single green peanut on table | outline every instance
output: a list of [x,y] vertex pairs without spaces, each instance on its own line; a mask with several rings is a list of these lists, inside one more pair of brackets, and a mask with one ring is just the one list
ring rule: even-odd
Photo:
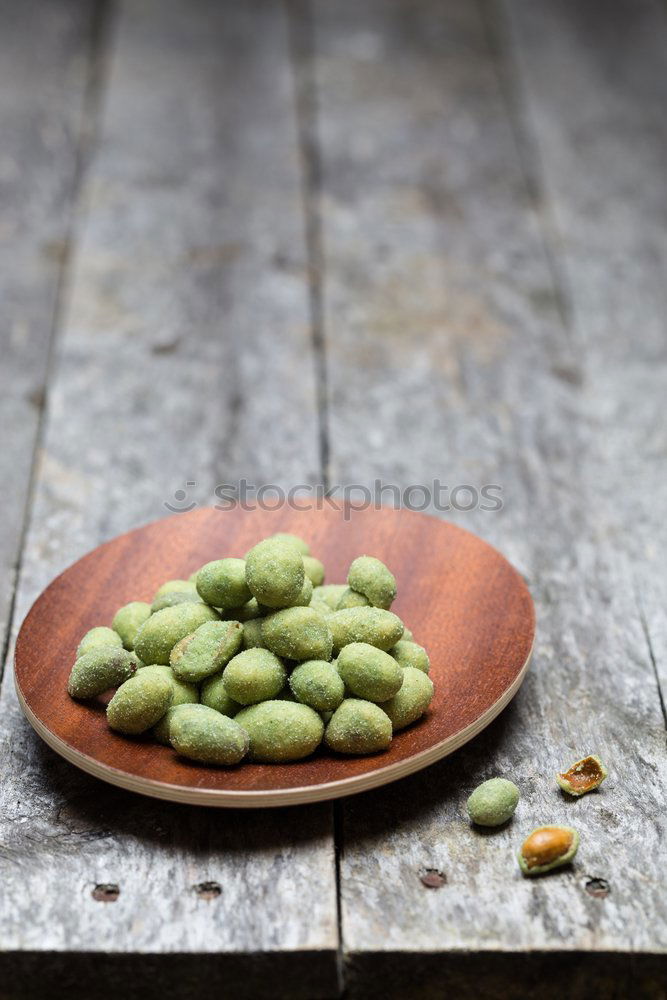
[[479,785],[472,793],[467,801],[467,810],[472,822],[478,825],[492,827],[501,825],[508,821],[514,813],[519,800],[519,790],[515,784],[507,779],[497,777],[488,780]]
[[392,739],[392,723],[381,707],[370,701],[352,698],[346,698],[334,712],[326,728],[325,735],[325,743],[333,750],[342,754],[357,755],[371,754],[387,749]]
[[235,721],[247,731],[250,741],[249,754],[250,760],[279,763],[298,760],[311,755],[321,742],[324,730],[324,725],[318,713],[306,705],[283,700],[268,700],[244,709],[237,715]]
[[112,628],[120,637],[125,648],[129,650],[133,650],[136,635],[141,626],[148,620],[152,613],[151,605],[144,602],[134,601],[120,608],[116,613],[112,622]]
[[169,733],[171,745],[180,755],[192,760],[211,765],[231,766],[239,763],[248,752],[249,740],[247,732],[232,719],[203,704],[181,705],[171,710]]
[[243,626],[238,621],[209,621],[201,625],[191,634],[184,637],[172,649],[170,655],[170,664],[178,678],[189,683],[198,683],[220,671],[239,650],[242,642]]

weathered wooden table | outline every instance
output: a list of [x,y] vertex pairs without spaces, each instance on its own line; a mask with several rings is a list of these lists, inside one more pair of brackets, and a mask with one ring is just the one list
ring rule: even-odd
[[[665,706],[661,691],[667,661],[665,485],[667,15],[659,0],[366,0],[228,1],[2,0],[0,4],[0,305],[3,517],[0,522],[0,627],[6,636],[1,708],[0,997],[30,997],[350,997],[666,997]],[[539,630],[533,669],[515,702],[483,735],[454,757],[392,787],[335,804],[260,813],[209,812],[137,798],[84,776],[44,747],[19,715],[10,672],[12,638],[35,595],[60,569],[105,538],[163,514],[179,488],[197,503],[210,502],[216,485],[245,479],[258,484],[492,484],[502,487],[503,510],[445,513],[501,548],[526,576],[537,603]],[[541,880],[522,880],[512,856],[524,833],[541,821],[566,821],[579,827],[583,844],[573,869]],[[461,806],[473,785],[498,772],[518,780],[523,807],[509,828],[487,837],[471,834]],[[552,773],[585,751],[598,751],[612,769],[603,792],[572,804],[554,792]],[[444,875],[439,889],[423,885],[426,868]]]

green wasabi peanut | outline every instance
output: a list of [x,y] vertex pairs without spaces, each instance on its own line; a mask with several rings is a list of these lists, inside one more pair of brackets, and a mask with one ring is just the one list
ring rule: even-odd
[[171,667],[164,665],[149,665],[142,668],[142,672],[150,672],[163,677],[168,680],[172,687],[172,702],[166,713],[152,729],[152,735],[156,741],[165,745],[169,745],[169,728],[171,715],[176,705],[199,703],[199,692],[196,686],[179,680],[175,675]]
[[280,659],[267,649],[253,648],[242,652],[232,658],[223,671],[223,680],[225,688],[230,697],[243,705],[249,705],[275,698],[283,688],[287,675],[285,668]]
[[97,696],[110,688],[119,686],[129,679],[138,669],[137,659],[133,654],[119,646],[115,646],[94,646],[74,663],[68,681],[68,692],[72,698],[85,699]]
[[467,801],[467,810],[472,822],[478,825],[491,827],[500,826],[509,820],[514,813],[519,800],[519,790],[513,782],[503,778],[492,778],[479,785],[472,793]]
[[337,662],[337,670],[347,690],[358,697],[373,702],[385,702],[397,694],[403,682],[403,671],[389,654],[369,644],[359,642],[346,645],[340,652]]
[[404,640],[412,642],[414,641],[414,637],[412,631],[408,628],[404,626],[404,630],[402,638]]
[[293,607],[275,613],[264,619],[262,626],[262,637],[268,649],[277,655],[293,660],[330,659],[332,648],[332,638],[327,624],[328,620],[309,607]]
[[295,668],[289,679],[289,686],[298,701],[318,711],[330,711],[336,709],[344,699],[345,687],[343,681],[336,669],[330,662],[322,660],[311,660],[302,663]]
[[197,590],[202,600],[213,606],[224,610],[238,607],[244,605],[252,596],[246,582],[245,572],[246,572],[245,560],[234,558],[224,558],[207,563],[199,571],[196,582]]
[[169,729],[171,745],[180,755],[192,760],[207,764],[229,766],[239,763],[247,753],[249,742],[248,734],[233,720],[205,705],[182,705],[172,710]]
[[403,623],[393,612],[373,607],[359,607],[336,611],[326,619],[333,638],[334,654],[349,643],[364,642],[386,651],[393,647],[401,639],[403,632]]
[[186,602],[154,613],[140,628],[135,638],[135,653],[147,664],[169,664],[169,657],[172,649],[180,640],[194,632],[198,627],[208,621],[218,621],[219,617],[216,611],[204,604]]
[[191,591],[196,591],[196,587],[194,582],[190,580],[177,579],[167,581],[161,585],[155,593],[154,599],[166,593],[173,592],[177,592],[181,593]]
[[367,597],[355,591],[348,587],[341,596],[337,606],[335,610],[341,610],[354,607],[365,607],[370,606],[370,602]]
[[333,750],[340,753],[354,755],[369,754],[384,750],[390,745],[392,737],[392,727],[390,719],[380,707],[372,702],[347,697],[335,711],[326,728],[325,735],[325,743]]
[[173,686],[167,678],[144,667],[119,687],[107,707],[107,718],[110,728],[128,735],[138,735],[153,727],[162,717],[171,705],[173,694]]
[[133,649],[137,632],[152,614],[151,605],[145,602],[133,601],[122,607],[116,612],[112,624],[112,628],[120,636],[125,648],[129,650]]
[[241,648],[243,627],[238,621],[208,621],[201,625],[191,634],[180,640],[170,652],[170,664],[177,678],[189,683],[199,683],[208,677],[219,672]]
[[298,760],[311,755],[321,742],[324,730],[324,725],[318,713],[306,705],[283,700],[269,700],[242,710],[236,717],[236,721],[248,732],[250,741],[249,756],[251,760],[262,762],[285,762]]
[[329,605],[322,600],[315,598],[311,598],[309,606],[320,615],[327,617],[334,612]]
[[310,548],[307,542],[298,536],[290,533],[278,532],[271,536],[272,540],[282,542],[291,545],[296,548],[299,553],[303,556],[308,556],[310,553]]
[[405,631],[404,638],[400,640],[396,645],[389,650],[390,655],[396,660],[401,667],[411,667],[419,670],[428,675],[430,668],[430,661],[427,652],[423,647],[412,641],[405,638]]
[[115,647],[122,647],[122,639],[114,630],[105,626],[99,626],[91,629],[83,636],[77,648],[76,655],[77,659],[96,648]]
[[253,598],[240,607],[222,612],[221,617],[226,620],[234,620],[242,622],[250,621],[261,617],[265,614],[265,609],[259,605],[255,598]]
[[385,565],[378,559],[372,556],[362,555],[355,559],[350,566],[347,582],[351,589],[367,597],[373,606],[384,609],[389,609],[396,596],[396,581],[393,575]]
[[382,703],[382,708],[391,720],[394,732],[402,729],[414,722],[423,715],[432,700],[434,689],[433,683],[423,671],[413,667],[406,667],[401,669],[403,677],[401,686],[397,693],[389,700]]
[[[306,576],[300,593],[293,606],[296,607],[305,607],[309,606],[312,598],[313,586],[309,578]],[[267,609],[269,613],[274,609]]]
[[294,546],[284,542],[268,539],[259,543],[248,553],[246,561],[246,581],[251,592],[259,603],[271,608],[283,608],[292,606],[301,594],[305,576],[303,558]]
[[332,611],[336,610],[341,597],[348,589],[347,584],[325,584],[323,585],[314,587],[313,594],[313,599],[322,601],[327,604]]
[[183,592],[177,591],[168,591],[155,598],[151,606],[151,612],[154,613],[168,607],[172,607],[178,604],[186,602],[203,603],[195,589]]
[[303,561],[305,574],[310,580],[313,586],[322,586],[325,576],[325,568],[322,562],[316,558],[309,555],[303,555]]
[[525,876],[536,876],[568,863],[575,857],[579,844],[579,835],[575,829],[562,826],[546,826],[535,829],[531,832],[522,845],[518,857],[520,868]]
[[226,716],[233,717],[243,706],[230,697],[224,686],[223,671],[203,681],[201,688],[200,697],[201,703],[217,711]]
[[243,649],[260,648],[266,648],[262,635],[262,619],[254,619],[243,623],[242,642]]

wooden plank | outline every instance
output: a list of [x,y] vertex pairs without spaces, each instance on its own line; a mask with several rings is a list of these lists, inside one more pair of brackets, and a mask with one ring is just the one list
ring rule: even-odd
[[[283,12],[269,1],[245,5],[146,0],[121,7],[112,38],[109,75],[97,150],[82,210],[69,305],[49,394],[49,413],[17,603],[17,624],[42,586],[70,560],[120,530],[165,514],[164,505],[189,479],[197,482],[187,499],[211,498],[214,484],[242,477],[285,484],[318,477],[317,427],[292,79]],[[149,801],[101,784],[79,773],[47,750],[20,719],[9,675],[2,690],[3,781],[0,837],[2,968],[21,995],[116,996],[119,982],[127,996],[200,996],[202,981],[240,997],[285,995],[313,998],[337,993],[337,929],[331,811],[328,806],[261,813],[215,813]]]
[[665,695],[667,688],[667,593],[663,569],[667,540],[663,519],[658,514],[665,481],[661,469],[666,436],[656,410],[665,390],[665,274],[667,270],[667,232],[664,209],[667,199],[665,106],[667,102],[667,20],[664,7],[652,0],[617,0],[611,6],[596,0],[583,6],[561,0],[553,5],[506,2],[505,18],[526,92],[521,110],[533,129],[543,169],[543,181],[571,297],[575,328],[589,356],[591,372],[599,368],[605,379],[593,379],[588,389],[595,412],[618,430],[600,441],[599,467],[590,473],[608,482],[610,467],[622,472],[624,502],[615,503],[615,528],[636,564],[635,582],[652,658]]
[[[614,460],[641,443],[642,421],[618,381],[630,357],[653,392],[653,352],[634,349],[630,316],[611,313],[603,296],[616,274],[599,256],[596,310],[571,327],[575,290],[561,279],[564,260],[545,205],[532,203],[535,182],[494,40],[493,23],[484,23],[475,4],[317,2],[315,30],[323,189],[324,296],[334,481],[442,484],[501,484],[504,506],[500,512],[447,513],[501,547],[527,577],[538,606],[538,637],[533,671],[513,706],[479,739],[455,756],[392,788],[351,800],[344,810],[341,867],[341,914],[348,986],[351,997],[438,996],[519,996],[664,995],[664,867],[659,859],[665,828],[664,730],[658,694],[633,579],[647,569],[642,552],[624,541],[617,499],[624,486],[623,465],[609,462],[610,417],[620,424]],[[546,821],[577,825],[583,842],[573,869],[542,880],[522,879],[514,855],[529,829]],[[523,798],[511,826],[486,836],[469,829],[464,801],[477,782],[504,773],[519,782]],[[611,774],[602,791],[579,802],[565,801],[552,778],[557,769],[592,750],[610,761]],[[550,46],[566,51],[567,33],[554,37],[558,13],[531,33],[531,65],[536,76]],[[651,118],[637,93],[625,91],[635,144],[651,131]],[[647,165],[635,178],[645,187],[636,228],[655,207],[660,178]],[[583,81],[543,123],[562,139],[553,121],[577,104]],[[426,888],[419,877],[429,867],[443,871],[447,882],[439,889]],[[585,75],[594,32],[591,37],[571,61]],[[614,359],[605,354],[604,331],[616,324]],[[542,85],[544,102],[558,89],[556,68]],[[613,242],[614,204],[598,246]],[[643,78],[659,75],[657,42]],[[550,4],[516,7],[527,18]],[[607,880],[609,893],[596,896],[594,878]],[[564,195],[572,189],[572,170],[560,176]],[[585,85],[603,87],[604,80],[586,76]],[[613,408],[617,396],[628,404],[621,412]],[[656,396],[639,404],[650,413]]]
[[0,525],[0,646],[3,650],[22,534],[34,448],[44,404],[44,387],[48,368],[50,343],[67,249],[73,196],[77,181],[85,97],[91,69],[89,55],[94,36],[93,5],[87,0],[43,4],[29,0],[21,4],[0,2],[0,132],[3,136],[0,157],[0,198],[2,202],[2,220],[0,224],[0,279],[2,363],[0,367],[0,424],[5,430],[0,456],[0,474],[3,484],[3,516]]

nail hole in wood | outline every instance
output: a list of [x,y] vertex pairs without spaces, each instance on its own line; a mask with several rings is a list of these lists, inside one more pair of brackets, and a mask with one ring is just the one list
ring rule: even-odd
[[102,884],[97,884],[92,891],[91,895],[94,900],[104,902],[115,902],[118,898],[120,894],[119,885],[110,883],[106,884]]
[[195,892],[200,899],[210,900],[216,898],[221,895],[222,889],[219,883],[212,881],[206,881],[193,886]]
[[436,869],[430,868],[425,868],[420,873],[420,880],[425,887],[435,889],[442,887],[447,881],[445,874]]
[[588,894],[595,898],[605,898],[611,891],[608,881],[602,878],[592,877],[587,880],[585,884],[585,888]]

